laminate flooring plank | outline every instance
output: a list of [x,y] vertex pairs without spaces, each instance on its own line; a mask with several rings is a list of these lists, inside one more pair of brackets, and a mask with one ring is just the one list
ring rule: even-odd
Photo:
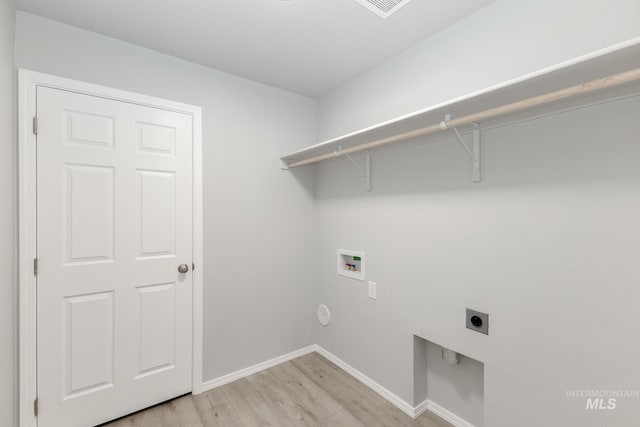
[[310,427],[317,426],[317,421],[313,415],[304,407],[297,402],[293,396],[286,392],[285,387],[272,373],[273,372],[271,369],[251,376],[246,379],[265,396],[267,404],[273,413],[278,419],[282,421],[283,426],[295,427],[300,426]]
[[319,354],[312,353],[195,396],[189,395],[172,400],[102,426],[107,427],[454,427],[429,411],[414,420],[356,379]]
[[240,420],[239,415],[231,408],[226,395],[220,387],[194,396],[193,395],[194,405],[203,426],[208,427],[244,427]]
[[158,426],[167,427],[174,427],[178,426],[183,427],[202,427],[202,424],[195,407],[193,397],[192,395],[188,395],[172,400],[156,407],[159,411],[159,415],[161,418],[161,424]]
[[351,414],[348,410],[343,410],[338,412],[326,419],[321,423],[321,427],[369,427],[366,426],[356,419]]
[[246,378],[226,385],[222,387],[222,392],[226,395],[229,405],[233,412],[238,415],[238,420],[246,427],[280,427],[283,420],[279,420],[266,402],[266,398],[248,382]]
[[427,411],[415,420],[419,422],[416,426],[423,427],[454,427],[453,425],[431,412]]
[[328,393],[313,382],[306,374],[301,371],[291,362],[287,362],[271,369],[272,373],[281,383],[286,390],[298,404],[308,409],[315,419],[319,421],[323,420],[335,414],[343,409],[342,405],[338,402]]
[[306,373],[320,387],[330,394],[361,423],[369,427],[380,426],[378,410],[374,409],[385,400],[372,392],[361,383],[345,373],[328,361],[319,359],[321,356],[316,357],[314,353],[292,361],[300,370]]
[[103,425],[100,427],[151,427],[160,425],[161,419],[159,416],[159,411],[155,411],[155,407],[153,407],[139,412]]
[[370,389],[357,379],[344,371],[332,362],[317,353],[311,353],[293,361],[296,362],[304,363],[316,372],[318,378],[324,379],[323,383],[328,390],[333,394],[334,386],[340,386],[340,392],[349,396],[355,394],[362,398],[367,405],[375,405],[388,404],[389,402],[381,396]]

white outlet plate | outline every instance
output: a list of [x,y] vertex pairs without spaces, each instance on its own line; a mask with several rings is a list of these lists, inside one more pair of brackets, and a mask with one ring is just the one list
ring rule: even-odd
[[377,283],[372,281],[369,281],[368,284],[368,297],[371,299],[376,300],[377,298]]

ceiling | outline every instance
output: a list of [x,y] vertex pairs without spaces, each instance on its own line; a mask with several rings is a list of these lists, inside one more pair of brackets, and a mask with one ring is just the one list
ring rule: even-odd
[[426,38],[490,3],[493,0],[413,0],[385,20],[353,0],[120,0],[98,1],[76,0],[17,0],[18,9],[145,47],[229,73],[312,97],[318,97],[371,68],[397,55]]

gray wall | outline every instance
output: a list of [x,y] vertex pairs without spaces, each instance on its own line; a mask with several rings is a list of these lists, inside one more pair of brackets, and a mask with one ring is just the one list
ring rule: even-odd
[[[17,13],[16,63],[19,67],[203,106],[205,236],[204,295],[205,319],[204,380],[209,380],[310,344],[309,338],[313,308],[315,227],[312,171],[299,171],[296,179],[280,169],[280,155],[311,143],[315,136],[315,104],[314,100],[205,68],[152,51],[28,14]],[[3,342],[2,347],[11,349],[13,345]]]
[[[318,165],[316,194],[321,231],[320,301],[332,309],[332,324],[326,328],[315,325],[313,340],[410,403],[417,404],[413,372],[413,333],[485,362],[485,426],[502,427],[625,425],[640,418],[640,400],[619,400],[616,411],[585,411],[585,399],[565,398],[567,389],[640,389],[638,322],[633,320],[640,308],[635,244],[640,236],[636,221],[640,212],[638,146],[640,104],[638,98],[483,132],[483,183],[471,185],[469,160],[454,139],[377,150],[372,153],[373,193],[366,193],[356,170],[343,157]],[[320,99],[318,136],[324,140],[465,94],[640,36],[640,3],[634,0],[598,1],[549,1],[500,0]],[[378,301],[368,300],[366,284],[335,275],[335,248],[366,251],[368,279],[378,282]],[[491,313],[491,336],[467,333],[463,322],[465,306]],[[440,405],[454,409],[456,403],[431,395]]]
[[2,198],[0,205],[0,365],[0,425],[12,426],[17,418],[17,336],[16,303],[17,293],[15,276],[16,272],[15,266],[17,259],[15,255],[15,221],[16,201],[14,147],[14,46],[15,11],[12,0],[0,0],[0,194]]
[[[367,194],[353,167],[343,157],[325,162],[318,167],[317,203],[320,219],[321,300],[333,313],[329,327],[315,326],[313,340],[409,403],[414,403],[413,334],[484,362],[484,425],[494,427],[582,426],[586,427],[619,426],[640,418],[640,400],[620,399],[616,411],[585,411],[585,399],[565,399],[566,390],[640,390],[640,323],[636,320],[640,309],[638,254],[640,203],[640,121],[640,96],[635,98],[482,132],[483,182],[471,184],[469,158],[454,139],[444,139],[375,151],[372,158],[373,192]],[[377,301],[368,299],[366,283],[336,275],[336,247],[365,251],[367,278],[378,283]],[[489,337],[464,329],[465,307],[491,313]],[[427,384],[429,398],[456,412],[457,403]]]
[[418,44],[401,55],[373,69],[321,98],[318,107],[319,139],[323,140],[368,126],[492,86],[632,38],[640,36],[640,2],[636,0],[497,0],[484,8]]

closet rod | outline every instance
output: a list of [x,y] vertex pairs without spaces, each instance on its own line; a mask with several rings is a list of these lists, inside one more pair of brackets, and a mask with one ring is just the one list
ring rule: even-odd
[[360,151],[373,149],[381,146],[411,139],[439,132],[443,130],[479,122],[551,103],[566,100],[578,96],[589,94],[597,91],[614,87],[640,80],[640,68],[591,81],[563,89],[493,108],[480,112],[442,122],[425,127],[348,148],[337,150],[331,153],[320,155],[307,159],[288,163],[288,168],[293,168]]

